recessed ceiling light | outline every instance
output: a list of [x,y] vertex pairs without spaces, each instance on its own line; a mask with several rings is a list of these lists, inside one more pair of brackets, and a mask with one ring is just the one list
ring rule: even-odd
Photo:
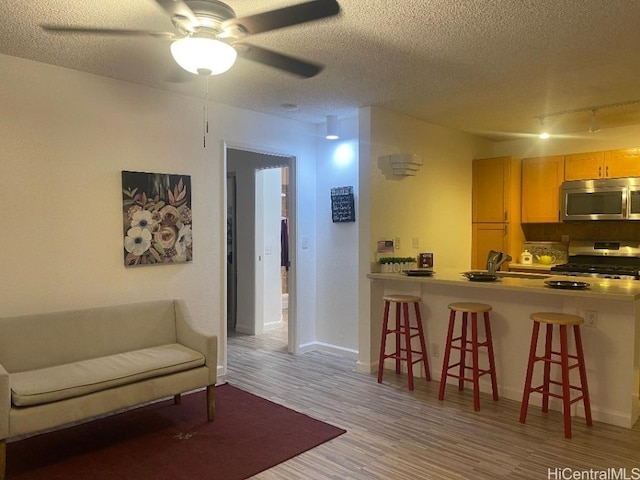
[[298,105],[291,103],[284,103],[280,106],[284,109],[288,111],[296,111],[299,109]]

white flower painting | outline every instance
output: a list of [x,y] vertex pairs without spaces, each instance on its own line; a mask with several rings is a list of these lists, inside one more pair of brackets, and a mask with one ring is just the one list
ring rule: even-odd
[[151,265],[190,262],[193,254],[191,196],[191,184],[189,175],[178,175],[122,171],[124,260],[125,266]]

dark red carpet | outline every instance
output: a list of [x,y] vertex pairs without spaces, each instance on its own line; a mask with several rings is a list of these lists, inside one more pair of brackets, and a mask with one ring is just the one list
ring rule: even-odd
[[113,480],[215,479],[226,480],[245,479],[340,435],[345,431],[226,384],[216,388],[216,417],[214,422],[207,422],[204,391],[184,396],[181,405],[174,405],[172,400],[163,402],[70,428],[7,444],[7,479],[32,480]]

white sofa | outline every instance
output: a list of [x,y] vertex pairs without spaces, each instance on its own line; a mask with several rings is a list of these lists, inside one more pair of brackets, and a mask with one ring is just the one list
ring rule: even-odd
[[217,337],[194,328],[183,300],[162,300],[150,302],[6,318],[0,319],[0,480],[4,479],[6,460],[6,439],[35,433],[174,395],[177,404],[181,393],[207,387],[207,405],[202,408],[211,422],[215,412],[214,388],[217,372]]

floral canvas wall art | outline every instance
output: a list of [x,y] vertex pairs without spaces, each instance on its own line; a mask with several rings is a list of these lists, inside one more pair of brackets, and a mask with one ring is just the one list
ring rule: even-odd
[[190,175],[183,175],[122,171],[123,219],[124,266],[152,265],[191,262],[193,253],[192,234],[191,187]]

